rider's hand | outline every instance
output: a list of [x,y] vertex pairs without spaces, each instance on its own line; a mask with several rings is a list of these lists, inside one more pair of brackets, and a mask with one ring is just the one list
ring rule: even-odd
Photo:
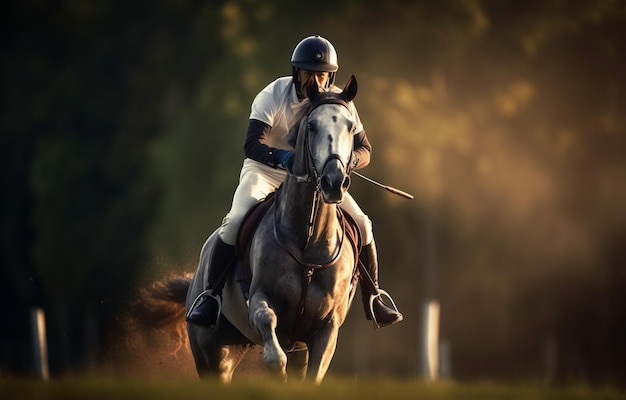
[[356,167],[359,161],[359,159],[356,153],[354,152],[352,152],[351,157],[349,163],[349,169],[352,170]]
[[282,167],[286,169],[291,167],[293,163],[293,160],[294,152],[289,150],[277,150],[277,158],[279,163]]

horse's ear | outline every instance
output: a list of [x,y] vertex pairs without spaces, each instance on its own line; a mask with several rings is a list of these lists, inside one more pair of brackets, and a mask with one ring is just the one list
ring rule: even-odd
[[342,93],[343,98],[348,102],[353,100],[356,96],[358,88],[356,77],[353,74],[348,81]]
[[306,84],[305,89],[306,95],[309,100],[313,101],[319,94],[319,88],[317,84],[314,80],[311,80]]

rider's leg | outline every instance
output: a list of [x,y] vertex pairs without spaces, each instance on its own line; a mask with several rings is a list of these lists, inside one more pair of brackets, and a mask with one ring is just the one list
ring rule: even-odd
[[189,311],[186,320],[191,323],[211,329],[215,329],[217,326],[221,309],[221,297],[223,288],[231,268],[236,263],[236,257],[235,246],[223,242],[219,235],[216,235],[215,241],[210,260],[207,291],[203,292],[202,297],[196,301],[196,306]]
[[[376,246],[373,239],[371,243],[363,247],[359,256],[360,260],[364,265],[371,279],[369,282],[365,281],[366,277],[361,277],[361,290],[363,303],[365,310],[367,320],[372,320],[372,312],[376,322],[376,328],[397,323],[403,320],[402,314],[398,312],[395,306],[391,307],[384,303],[379,295],[378,274],[378,266]],[[370,309],[370,300],[371,296],[375,296],[372,303]]]
[[[391,307],[381,300],[378,282],[378,260],[376,248],[373,235],[373,230],[371,221],[358,205],[351,195],[347,193],[341,207],[349,213],[354,218],[358,225],[361,235],[362,242],[367,244],[362,249],[359,257],[368,272],[370,278],[361,276],[361,289],[363,302],[366,312],[367,319],[372,319],[371,312],[373,312],[377,328],[402,321],[403,317],[395,307]],[[370,300],[371,296],[375,296],[372,305],[370,312]]]
[[249,209],[276,189],[285,178],[286,172],[281,170],[274,169],[252,160],[246,159],[241,170],[239,184],[233,196],[233,200],[230,211],[223,220],[216,238],[216,242],[211,255],[207,290],[198,296],[187,316],[187,321],[202,326],[215,329],[219,320],[221,296],[224,285],[232,266],[236,263],[235,246],[238,230]]

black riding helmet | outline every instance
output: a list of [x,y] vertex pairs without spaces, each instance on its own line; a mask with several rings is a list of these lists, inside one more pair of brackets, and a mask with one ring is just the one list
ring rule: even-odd
[[329,72],[329,78],[326,87],[329,88],[334,84],[335,74],[338,69],[337,54],[333,45],[326,39],[318,35],[314,35],[306,38],[299,42],[295,48],[291,58],[293,79],[297,89],[299,86],[299,78],[297,72],[298,69],[313,71]]

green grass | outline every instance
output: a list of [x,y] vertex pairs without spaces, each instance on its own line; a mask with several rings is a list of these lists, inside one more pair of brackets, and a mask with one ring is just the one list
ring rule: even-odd
[[216,382],[193,379],[114,378],[70,377],[52,380],[46,383],[34,380],[18,379],[5,379],[0,377],[0,400],[23,399],[173,399],[177,400],[206,399],[234,400],[239,399],[269,400],[294,399],[302,400],[369,399],[426,399],[430,400],[457,399],[461,400],[520,399],[564,399],[626,399],[626,392],[615,388],[592,388],[585,386],[553,387],[538,385],[509,385],[490,383],[456,383],[452,382],[430,383],[413,380],[371,379],[343,379],[330,377],[320,386],[304,382],[294,382],[283,384],[267,379],[240,379],[230,385],[223,385]]

